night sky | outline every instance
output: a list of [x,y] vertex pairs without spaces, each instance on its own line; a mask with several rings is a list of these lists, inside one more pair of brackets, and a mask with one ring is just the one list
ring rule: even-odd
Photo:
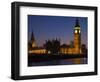
[[42,46],[45,42],[45,40],[48,40],[57,39],[55,38],[60,39],[61,44],[69,44],[71,40],[72,42],[74,39],[74,35],[73,31],[75,24],[77,18],[78,18],[80,26],[81,26],[81,42],[82,44],[86,44],[87,46],[87,27],[88,21],[87,17],[71,17],[67,16],[69,17],[65,16],[49,16],[33,15],[28,15],[28,39],[29,41],[32,31],[33,31],[37,47],[38,46]]

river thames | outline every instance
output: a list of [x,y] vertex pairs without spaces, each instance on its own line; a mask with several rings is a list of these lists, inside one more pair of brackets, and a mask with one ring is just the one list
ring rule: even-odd
[[58,65],[70,65],[83,64],[87,64],[87,58],[73,58],[69,59],[65,59],[55,60],[41,61],[35,62],[35,61],[28,63],[28,66],[45,66]]

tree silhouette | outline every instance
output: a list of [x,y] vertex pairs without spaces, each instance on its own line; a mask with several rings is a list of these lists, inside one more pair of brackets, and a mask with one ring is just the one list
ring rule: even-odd
[[64,48],[68,48],[70,46],[66,44],[62,44],[61,47]]
[[58,53],[60,50],[60,40],[59,42],[56,38],[56,40],[53,40],[52,43],[52,48],[53,50],[52,49],[53,53]]
[[52,45],[52,44],[50,40],[46,41],[46,43],[44,45],[45,48],[48,54],[49,50],[51,53]]
[[85,44],[83,44],[82,43],[81,48],[83,54],[87,54],[87,49]]
[[50,52],[50,54],[58,54],[58,53],[60,50],[60,40],[59,42],[56,38],[56,40],[51,40],[53,41],[50,40],[46,41],[45,45],[44,45],[47,51],[47,53]]
[[28,42],[28,50],[31,50],[32,48],[32,43],[30,42]]

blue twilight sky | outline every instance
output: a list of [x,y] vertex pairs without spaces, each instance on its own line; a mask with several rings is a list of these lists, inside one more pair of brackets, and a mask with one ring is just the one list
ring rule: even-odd
[[72,42],[74,39],[74,30],[73,30],[75,26],[76,20],[78,18],[81,29],[81,42],[82,44],[86,44],[87,46],[87,31],[88,33],[87,29],[88,19],[87,17],[71,17],[67,16],[69,17],[65,16],[50,16],[34,15],[28,15],[28,39],[30,39],[32,31],[33,31],[37,47],[38,46],[42,46],[45,42],[45,40],[48,40],[57,39],[55,38],[60,39],[61,44],[69,44],[71,40]]

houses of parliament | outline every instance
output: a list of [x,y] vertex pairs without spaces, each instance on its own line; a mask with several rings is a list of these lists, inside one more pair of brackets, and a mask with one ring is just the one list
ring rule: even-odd
[[[58,53],[63,54],[82,54],[87,52],[83,50],[86,50],[86,48],[83,44],[83,48],[82,50],[81,39],[81,28],[79,22],[78,18],[77,20],[76,18],[75,25],[73,31],[74,38],[73,39],[73,45],[71,46],[60,46],[59,49]],[[44,47],[38,47],[37,48],[36,43],[33,32],[32,31],[31,38],[28,43],[28,53],[39,54],[49,54],[52,52],[48,50],[43,46]]]

